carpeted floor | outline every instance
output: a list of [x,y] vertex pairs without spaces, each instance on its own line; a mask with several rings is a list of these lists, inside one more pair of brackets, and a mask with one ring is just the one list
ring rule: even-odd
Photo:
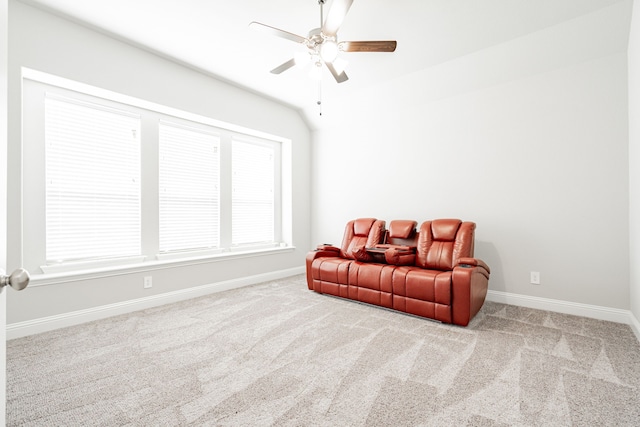
[[626,325],[487,302],[468,329],[445,325],[308,291],[303,276],[294,277],[235,290],[7,342],[7,423],[12,426],[176,426],[189,425],[370,426],[636,426],[640,425],[640,345],[630,328]]

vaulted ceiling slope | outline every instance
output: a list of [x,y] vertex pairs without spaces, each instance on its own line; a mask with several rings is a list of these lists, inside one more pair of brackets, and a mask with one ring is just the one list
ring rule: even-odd
[[[277,76],[268,71],[291,58],[296,51],[304,51],[303,47],[287,40],[252,30],[247,25],[252,21],[258,21],[304,36],[319,24],[319,6],[317,0],[136,0],[20,0],[24,3],[41,8],[96,29],[122,40],[302,110],[313,128],[323,126],[317,115],[317,101],[320,90],[326,105],[337,104],[381,91],[385,93],[420,90],[424,93],[438,80],[424,81],[439,73],[451,73],[447,65],[458,59],[520,39],[525,40],[517,47],[506,48],[502,58],[494,51],[496,63],[483,73],[492,73],[506,65],[531,68],[531,72],[542,71],[546,63],[562,60],[580,60],[626,48],[632,0],[455,0],[355,0],[339,31],[340,40],[398,40],[398,47],[394,53],[344,53],[350,80],[338,85],[326,70],[321,85],[309,78],[306,71],[295,68]],[[536,39],[530,36],[542,32],[547,34]],[[333,0],[328,0],[324,11],[329,10]],[[445,96],[438,82],[438,96]],[[467,77],[476,72],[467,68]]]

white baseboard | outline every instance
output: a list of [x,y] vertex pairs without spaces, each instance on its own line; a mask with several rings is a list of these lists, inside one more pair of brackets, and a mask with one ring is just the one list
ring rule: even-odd
[[301,274],[305,273],[305,267],[298,267],[290,269],[283,270],[225,281],[195,287],[142,298],[56,315],[7,325],[7,339],[13,339],[49,331],[118,315],[185,300],[210,294]]
[[640,322],[632,313],[630,314],[631,320],[631,321],[630,325],[636,336],[639,342],[640,340]]
[[585,317],[627,324],[631,327],[640,342],[640,323],[633,315],[631,311],[565,301],[516,294],[498,291],[489,290],[487,294],[487,300],[490,301],[513,305]]
[[[123,314],[219,292],[292,276],[305,273],[305,267],[295,268],[219,282],[143,298],[52,316],[7,325],[7,339],[13,339]],[[640,342],[640,323],[630,311],[544,298],[521,295],[498,291],[488,290],[487,299],[489,301],[598,319],[629,324]]]

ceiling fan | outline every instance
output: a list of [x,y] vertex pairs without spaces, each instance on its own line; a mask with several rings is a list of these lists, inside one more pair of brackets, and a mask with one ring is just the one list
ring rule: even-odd
[[306,46],[309,54],[290,59],[272,70],[272,74],[279,74],[302,62],[310,62],[314,65],[314,69],[319,72],[324,64],[339,84],[349,79],[344,70],[345,61],[338,57],[339,52],[395,52],[397,41],[338,41],[337,33],[344,19],[354,0],[334,0],[325,20],[323,16],[323,6],[327,0],[317,0],[320,7],[320,28],[311,29],[307,37],[301,36],[267,25],[255,21],[250,23],[250,27]]

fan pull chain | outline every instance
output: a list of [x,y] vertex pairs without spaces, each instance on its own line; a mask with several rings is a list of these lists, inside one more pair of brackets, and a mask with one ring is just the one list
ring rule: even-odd
[[318,84],[318,99],[317,103],[319,110],[319,116],[322,116],[322,88],[321,81],[319,81]]

